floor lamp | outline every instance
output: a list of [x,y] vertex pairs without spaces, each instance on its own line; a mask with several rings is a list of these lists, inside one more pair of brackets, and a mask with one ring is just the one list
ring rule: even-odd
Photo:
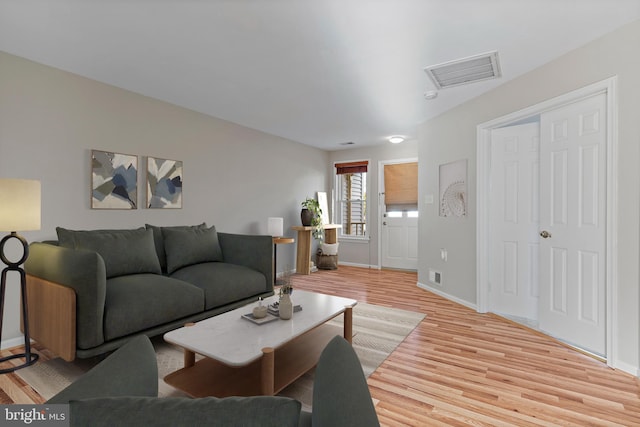
[[[0,341],[1,343],[7,273],[13,271],[18,272],[20,279],[21,300],[25,347],[25,352],[0,358],[0,363],[19,358],[25,358],[25,363],[5,369],[0,369],[0,374],[8,373],[33,364],[38,360],[38,354],[31,354],[25,272],[20,266],[26,261],[29,253],[28,242],[15,231],[40,230],[41,206],[41,188],[40,181],[19,179],[0,179],[0,231],[11,232],[0,241],[0,258],[6,266],[1,272],[0,293]],[[20,258],[15,261],[10,260],[5,253],[5,246],[8,242],[16,240],[22,251]]]

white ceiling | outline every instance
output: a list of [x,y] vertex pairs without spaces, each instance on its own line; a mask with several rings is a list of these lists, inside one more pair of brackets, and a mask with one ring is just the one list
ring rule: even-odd
[[[345,148],[339,144],[351,140],[357,147],[385,143],[387,136],[398,134],[415,139],[418,124],[640,17],[640,0],[110,0],[0,0],[0,50],[256,129],[328,150]],[[427,66],[494,50],[499,52],[503,78],[440,91],[438,99],[427,101],[422,94],[435,88],[423,70]]]

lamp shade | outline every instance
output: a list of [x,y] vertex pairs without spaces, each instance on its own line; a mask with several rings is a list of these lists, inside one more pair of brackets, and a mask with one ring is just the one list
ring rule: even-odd
[[4,231],[9,232],[18,231],[39,230],[41,225],[41,186],[40,181],[35,180],[17,179],[0,179],[0,231]]
[[268,217],[268,222],[267,233],[272,236],[277,237],[282,236],[283,234],[283,218],[277,217],[270,217],[269,219]]

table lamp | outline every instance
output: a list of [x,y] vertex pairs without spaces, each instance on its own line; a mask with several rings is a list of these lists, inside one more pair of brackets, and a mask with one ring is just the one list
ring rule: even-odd
[[268,220],[267,233],[274,237],[279,237],[283,235],[283,218],[279,217],[269,217]]
[[[38,360],[38,354],[32,354],[30,343],[25,272],[20,266],[28,257],[29,251],[28,242],[21,236],[16,231],[39,230],[41,218],[41,186],[39,181],[20,179],[0,179],[0,231],[10,232],[0,242],[0,258],[6,266],[1,272],[0,293],[0,340],[1,342],[7,273],[11,271],[18,272],[20,277],[22,314],[25,344],[25,352],[0,358],[0,363],[19,358],[26,359],[23,364],[0,370],[0,374],[11,372],[33,364]],[[16,261],[10,260],[5,253],[5,245],[11,240],[17,240],[22,247],[22,256]]]

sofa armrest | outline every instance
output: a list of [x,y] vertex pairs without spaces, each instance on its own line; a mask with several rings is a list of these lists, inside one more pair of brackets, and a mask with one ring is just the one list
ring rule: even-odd
[[[106,294],[106,275],[104,262],[101,256],[95,252],[83,250],[76,250],[65,248],[51,244],[35,242],[31,244],[29,257],[25,263],[25,270],[28,276],[32,276],[73,289],[76,295],[76,344],[78,348],[91,348],[104,343],[103,326],[103,319]],[[37,293],[39,286],[31,286],[31,291]],[[30,317],[39,315],[37,313],[30,313]],[[58,321],[54,318],[47,321]]]
[[218,232],[218,238],[223,254],[224,262],[244,266],[260,272],[265,276],[267,285],[266,293],[273,291],[273,239],[271,236],[259,235],[250,235],[223,233]]
[[[43,345],[65,361],[73,361],[76,356],[76,293],[72,288],[48,281],[31,275],[27,275],[27,299],[30,337]],[[24,322],[21,318],[21,329],[24,333]]]

